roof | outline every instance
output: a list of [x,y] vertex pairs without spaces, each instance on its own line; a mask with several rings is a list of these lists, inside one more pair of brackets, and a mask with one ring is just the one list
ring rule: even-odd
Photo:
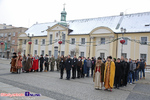
[[[146,12],[142,13],[128,14],[127,15],[121,16],[114,16],[102,17],[86,19],[70,20],[65,22],[68,23],[69,27],[68,28],[72,30],[74,30],[69,34],[71,35],[88,34],[94,29],[101,26],[110,28],[110,29],[116,33],[120,33],[121,31],[120,29],[121,27],[126,28],[127,31],[125,32],[150,32],[150,12]],[[27,35],[29,33],[31,34],[29,35],[34,34],[34,36],[38,36],[47,35],[46,29],[47,30],[49,25],[51,28],[54,25],[60,22],[51,22],[49,23],[43,23],[35,24],[26,31]]]
[[51,27],[59,22],[53,22],[49,23],[43,23],[35,24],[28,29],[25,33],[28,34],[29,33],[31,37],[33,33],[34,36],[40,36],[47,35],[47,31],[46,31],[50,25],[50,27]]
[[[141,13],[129,14],[125,15],[121,23],[120,27],[121,28],[121,27],[126,28],[126,32],[150,32],[150,12],[143,12],[145,13]],[[119,30],[121,29],[115,31],[117,32],[116,33],[121,31]]]

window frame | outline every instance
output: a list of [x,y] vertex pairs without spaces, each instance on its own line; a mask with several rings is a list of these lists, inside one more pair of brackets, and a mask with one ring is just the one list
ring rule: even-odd
[[[85,52],[80,52],[80,56],[83,57],[84,57],[84,53]],[[83,55],[81,54],[83,53]]]
[[53,35],[51,33],[50,36],[50,44],[52,44]]
[[[75,38],[71,38],[71,44],[76,44],[75,43]],[[74,43],[73,42],[72,40],[74,39]]]
[[[37,50],[34,50],[34,54],[38,55],[37,54]],[[35,51],[36,51],[36,52],[35,53]]]
[[13,35],[15,38],[16,33],[14,31]]
[[[127,58],[127,53],[122,53],[121,56],[123,56],[125,58]],[[126,56],[124,56],[124,55],[125,55]]]
[[38,45],[38,39],[35,39],[35,45]]
[[[42,45],[45,45],[45,39],[42,39]],[[43,41],[44,40],[44,41]],[[43,43],[44,42],[44,43]]]
[[141,56],[142,55],[146,55],[146,59],[145,57],[144,60],[148,61],[147,60],[147,54],[141,53],[140,52],[140,59],[143,59]]
[[[100,37],[100,44],[105,44],[105,40],[106,40],[103,36],[101,39]],[[102,40],[103,38],[104,40]]]
[[[144,37],[141,37],[141,45],[146,45],[147,43],[148,38],[146,36],[142,36]],[[142,41],[142,38],[146,38],[146,41]],[[143,42],[144,42],[144,43],[143,44]]]
[[[100,52],[100,56],[102,59],[105,58],[105,54],[104,52]],[[103,54],[104,57],[102,57],[102,55],[103,53],[104,55]]]
[[[85,38],[81,38],[81,42],[81,44],[85,44],[85,40]],[[84,39],[84,41],[82,41],[83,39]]]
[[51,50],[48,51],[49,55],[50,57],[51,55]]

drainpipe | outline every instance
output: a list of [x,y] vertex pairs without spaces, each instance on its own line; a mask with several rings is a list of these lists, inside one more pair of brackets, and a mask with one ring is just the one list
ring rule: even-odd
[[[116,42],[116,59],[117,57],[118,53],[117,55],[118,51],[118,39]],[[117,39],[118,37],[118,32],[117,34]]]

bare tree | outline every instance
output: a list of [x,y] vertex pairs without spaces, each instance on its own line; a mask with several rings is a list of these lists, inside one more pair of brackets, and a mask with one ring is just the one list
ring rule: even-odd
[[74,52],[74,56],[75,55],[79,54],[79,48],[75,48],[70,51]]

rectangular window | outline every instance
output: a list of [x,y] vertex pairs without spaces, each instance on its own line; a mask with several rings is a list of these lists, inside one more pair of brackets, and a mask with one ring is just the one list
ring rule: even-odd
[[84,52],[81,52],[81,57],[84,57]]
[[11,51],[14,52],[14,48],[13,47]]
[[1,36],[2,37],[5,35],[2,33]]
[[72,38],[71,40],[71,44],[75,44],[75,38]]
[[105,58],[105,53],[100,53],[100,56],[102,59]]
[[12,44],[15,44],[15,40],[12,40]]
[[147,37],[141,37],[141,44],[145,45],[146,43],[147,45]]
[[81,38],[81,44],[85,44],[85,38]]
[[35,43],[36,46],[38,44],[38,40],[36,38]]
[[5,37],[7,37],[7,33],[5,33]]
[[42,45],[45,45],[45,39],[42,39]]
[[147,54],[140,54],[140,59],[142,59],[146,61],[147,57]]
[[41,53],[44,57],[44,50],[42,50]]
[[122,56],[125,58],[127,58],[127,53],[122,53]]
[[64,51],[61,51],[61,55],[64,55]]
[[101,38],[100,44],[101,42],[101,44],[105,44],[105,38]]
[[49,51],[49,56],[51,56],[51,51]]
[[71,57],[74,57],[74,53],[76,52],[72,51],[71,52]]
[[16,33],[14,31],[13,35],[14,37]]
[[127,40],[129,39],[125,38],[124,37],[125,43],[122,45],[127,45],[128,40],[127,42]]
[[7,48],[10,48],[10,43],[8,43]]
[[65,34],[63,34],[62,37],[62,44],[65,44]]
[[26,40],[24,40],[24,44],[26,44]]
[[8,34],[11,35],[11,33]]
[[52,33],[50,36],[50,44],[52,44]]
[[37,54],[37,50],[36,51],[35,49],[34,54]]

